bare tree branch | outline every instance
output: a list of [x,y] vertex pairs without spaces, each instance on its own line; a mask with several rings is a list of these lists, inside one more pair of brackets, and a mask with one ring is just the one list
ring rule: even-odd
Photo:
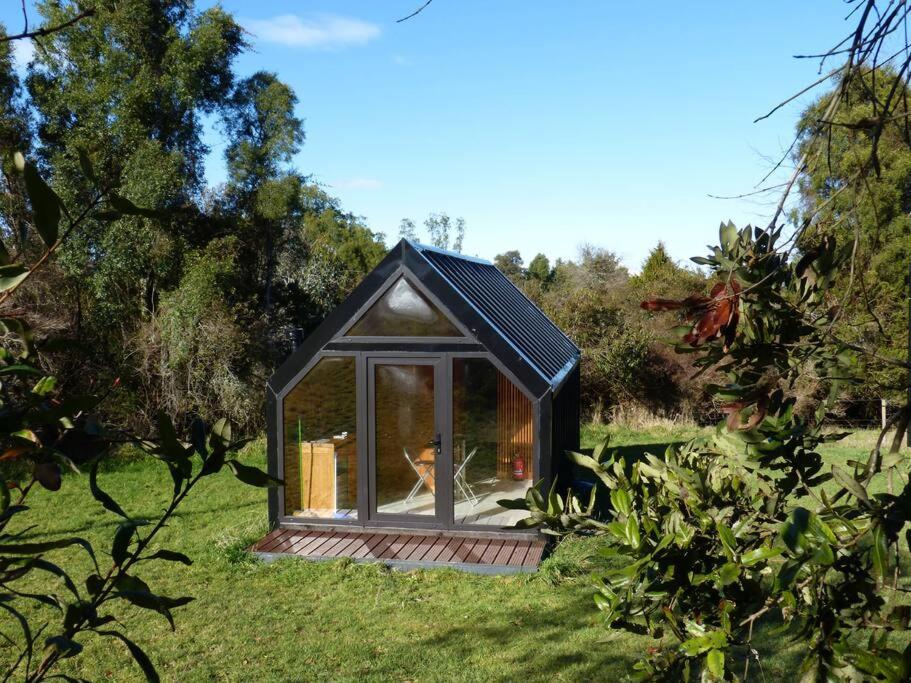
[[58,25],[48,27],[44,27],[31,31],[27,31],[27,19],[26,22],[26,30],[22,33],[0,37],[0,42],[10,42],[16,40],[28,39],[44,37],[55,33],[70,27],[82,20],[95,15],[95,8],[89,8],[82,11],[69,20]]
[[426,0],[426,2],[417,9],[410,14],[397,20],[396,23],[401,23],[405,21],[414,17],[419,14],[430,5],[433,0]]

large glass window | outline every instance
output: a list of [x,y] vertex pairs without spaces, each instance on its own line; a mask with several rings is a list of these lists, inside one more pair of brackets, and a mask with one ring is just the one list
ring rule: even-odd
[[419,291],[403,278],[399,278],[367,311],[347,332],[347,336],[414,336],[459,337],[463,336],[442,312]]
[[528,515],[520,511],[507,510],[496,504],[498,499],[523,497],[534,480],[533,462],[534,444],[533,412],[531,401],[503,374],[489,360],[482,358],[455,358],[453,362],[453,469],[454,517],[456,523],[507,526]]
[[284,443],[285,515],[342,519],[357,519],[357,459],[355,359],[351,356],[322,358],[283,399]]

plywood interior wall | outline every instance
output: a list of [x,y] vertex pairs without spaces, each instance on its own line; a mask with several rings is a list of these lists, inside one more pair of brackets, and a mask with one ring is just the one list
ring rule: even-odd
[[533,426],[533,413],[531,401],[502,373],[498,371],[497,402],[497,476],[505,479],[513,477],[513,459],[516,454],[523,457],[525,465],[525,479],[532,479],[534,431]]

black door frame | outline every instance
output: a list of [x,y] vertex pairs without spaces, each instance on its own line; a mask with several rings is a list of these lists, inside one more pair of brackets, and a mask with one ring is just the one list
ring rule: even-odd
[[[451,423],[447,398],[449,389],[449,373],[446,368],[446,354],[382,353],[364,353],[366,375],[367,457],[367,523],[383,526],[393,526],[400,524],[408,526],[438,528],[447,526],[447,507],[451,507],[452,487],[451,477],[445,476],[452,468],[452,450]],[[381,513],[377,511],[376,488],[376,429],[375,368],[379,365],[426,365],[434,368],[434,412],[435,430],[441,442],[434,469],[435,487],[435,514],[431,515]]]

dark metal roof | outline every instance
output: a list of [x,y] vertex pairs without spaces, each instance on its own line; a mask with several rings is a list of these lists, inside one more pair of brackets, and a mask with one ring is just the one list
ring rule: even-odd
[[556,386],[578,361],[580,352],[576,345],[500,271],[490,262],[423,245],[409,242],[472,308],[476,310],[551,386]]

